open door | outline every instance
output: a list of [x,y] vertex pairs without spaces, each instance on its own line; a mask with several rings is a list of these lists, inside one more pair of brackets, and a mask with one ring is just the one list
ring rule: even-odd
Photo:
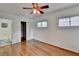
[[22,21],[21,22],[21,42],[26,42],[26,22]]

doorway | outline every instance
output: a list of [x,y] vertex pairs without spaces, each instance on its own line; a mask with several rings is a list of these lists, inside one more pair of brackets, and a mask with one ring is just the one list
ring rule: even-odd
[[21,42],[26,42],[26,22],[22,21],[21,22]]

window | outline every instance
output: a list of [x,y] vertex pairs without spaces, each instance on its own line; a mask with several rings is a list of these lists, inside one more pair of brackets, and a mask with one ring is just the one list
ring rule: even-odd
[[47,27],[47,21],[39,21],[41,22],[37,22],[37,27],[40,28],[40,27],[43,28]]
[[60,17],[58,26],[61,27],[66,27],[75,26],[79,26],[79,16],[75,16],[71,17],[61,18]]
[[71,17],[71,26],[79,26],[79,16],[74,16],[76,17]]
[[59,19],[59,25],[60,27],[69,26],[69,18],[61,18],[63,19]]

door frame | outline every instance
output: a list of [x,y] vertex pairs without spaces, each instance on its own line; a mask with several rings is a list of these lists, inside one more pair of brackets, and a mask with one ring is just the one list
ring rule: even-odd
[[21,43],[22,41],[22,22],[24,22],[26,25],[25,24],[26,28],[25,26],[26,30],[25,39],[25,41],[27,41],[27,22],[26,21],[21,21]]

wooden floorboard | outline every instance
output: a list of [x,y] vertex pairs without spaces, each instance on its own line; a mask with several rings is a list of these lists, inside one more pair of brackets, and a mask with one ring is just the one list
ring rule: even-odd
[[52,45],[47,44],[36,40],[30,40],[30,41],[19,43],[17,43],[15,44],[2,47],[0,47],[0,56],[79,56],[79,54],[77,53],[72,52],[59,48]]

